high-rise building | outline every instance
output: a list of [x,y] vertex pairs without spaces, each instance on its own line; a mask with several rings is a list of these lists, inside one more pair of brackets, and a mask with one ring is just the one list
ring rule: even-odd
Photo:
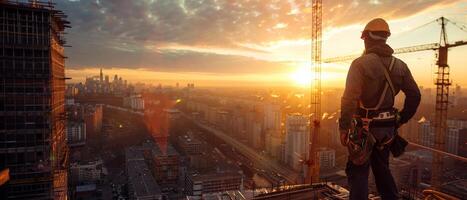
[[85,120],[81,121],[68,121],[67,124],[66,128],[67,136],[67,141],[70,147],[77,146],[81,146],[85,144],[86,142],[86,125],[84,121]]
[[137,111],[143,111],[144,109],[144,99],[142,95],[140,94],[134,94],[123,98],[123,106],[129,108],[130,108]]
[[278,105],[268,103],[264,105],[263,110],[264,108],[264,118],[263,123],[264,129],[263,129],[265,136],[265,147],[267,151],[270,155],[274,157],[279,158],[281,154],[280,150],[283,139],[281,137],[281,113],[280,106]]
[[431,125],[430,121],[426,121],[421,123],[420,122],[419,135],[419,140],[421,145],[424,145],[429,147],[433,147],[434,145],[434,127],[432,126]]
[[466,128],[459,130],[458,152],[459,153],[458,155],[465,157],[467,157],[467,128]]
[[448,153],[452,153],[453,154],[458,155],[458,149],[459,135],[460,129],[452,127],[449,127],[447,133],[445,140],[445,149]]
[[262,133],[261,123],[257,121],[254,121],[252,124],[252,131],[248,134],[251,135],[252,141],[252,146],[257,149],[260,149],[262,146]]
[[280,106],[278,105],[270,104],[266,104],[264,107],[264,127],[267,131],[269,129],[273,130],[277,130],[280,129],[281,117]]
[[[445,144],[445,151],[454,154],[459,155],[459,143],[461,136],[460,131],[465,128],[467,128],[467,121],[463,120],[447,120],[448,127],[446,131]],[[434,145],[434,127],[430,125],[430,121],[426,121],[421,123],[419,131],[420,140],[420,144],[431,147],[435,146]]]
[[84,114],[83,118],[85,123],[86,138],[91,138],[89,139],[95,138],[99,135],[100,135],[102,128],[103,110],[103,106],[102,104],[98,104],[96,105],[86,105],[85,109],[83,114]]
[[64,14],[60,11],[53,8],[52,4],[39,2],[27,3],[19,1],[0,1],[0,18],[2,26],[0,28],[0,43],[1,47],[0,56],[0,92],[0,169],[8,168],[10,172],[10,181],[0,189],[0,199],[67,199],[67,181],[68,149],[65,139],[65,81],[64,66],[65,62],[64,49],[64,30],[69,27]]
[[99,79],[101,85],[103,82],[103,76],[102,67],[100,70],[100,74]]
[[320,167],[322,170],[326,170],[331,169],[335,167],[335,156],[336,152],[334,149],[324,148],[319,148],[318,151],[318,155],[319,159]]
[[308,156],[308,148],[309,150],[308,144],[309,138],[308,123],[307,125],[308,120],[307,117],[301,114],[292,114],[287,116],[286,123],[286,130],[285,153],[285,162],[289,165],[296,170],[301,170],[304,161]]

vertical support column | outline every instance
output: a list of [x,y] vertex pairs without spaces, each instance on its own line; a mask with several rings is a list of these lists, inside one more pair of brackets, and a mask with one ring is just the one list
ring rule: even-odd
[[[437,63],[438,67],[437,75],[435,84],[436,86],[436,93],[435,116],[435,121],[434,125],[435,129],[434,147],[441,151],[445,151],[445,140],[447,128],[447,115],[448,107],[449,87],[451,84],[449,77],[449,67],[447,63],[448,51],[448,47],[444,46],[439,48],[438,59]],[[432,175],[432,186],[438,189],[442,182],[442,175],[443,157],[439,153],[433,152]]]
[[308,168],[307,175],[305,179],[305,183],[314,183],[319,182],[319,159],[317,153],[317,148],[319,135],[320,131],[321,105],[321,61],[322,63],[321,55],[321,51],[322,23],[322,0],[312,0],[312,32],[311,36],[312,48],[311,60],[312,64],[311,71],[312,78],[310,88],[311,92],[310,93],[311,102],[310,107],[313,110],[310,114],[310,136],[308,162]]

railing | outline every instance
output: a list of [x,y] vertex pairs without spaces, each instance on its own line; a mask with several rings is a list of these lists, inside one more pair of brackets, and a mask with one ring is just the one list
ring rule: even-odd
[[424,200],[460,200],[460,199],[449,195],[441,192],[429,189],[427,189],[422,192],[424,196]]

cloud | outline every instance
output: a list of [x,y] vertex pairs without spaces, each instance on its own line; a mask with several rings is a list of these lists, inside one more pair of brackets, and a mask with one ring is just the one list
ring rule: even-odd
[[325,19],[323,22],[325,26],[343,26],[356,23],[365,23],[373,18],[380,17],[391,20],[404,18],[409,16],[414,15],[429,9],[441,6],[448,6],[453,3],[460,1],[458,0],[434,0],[418,1],[396,0],[366,0],[368,1],[360,0],[347,1],[341,0],[343,1],[325,1],[323,4],[323,19]]
[[286,62],[277,62],[255,59],[250,57],[218,54],[214,53],[206,53],[188,50],[177,50],[167,49],[156,51],[151,50],[135,49],[123,47],[116,49],[110,49],[114,47],[107,47],[93,46],[91,51],[84,51],[77,54],[70,55],[70,59],[74,60],[78,63],[68,65],[68,68],[75,69],[86,67],[121,68],[136,69],[143,69],[167,72],[204,72],[222,74],[220,73],[239,74],[247,74],[261,72],[278,73],[290,71],[290,63]]
[[[156,48],[174,44],[182,46],[203,47],[207,48],[212,47],[250,51],[241,44],[263,45],[273,41],[307,39],[310,33],[310,19],[311,15],[307,10],[310,6],[312,0],[165,0],[64,0],[57,2],[58,8],[64,10],[73,26],[67,39],[73,47],[66,50],[70,58],[68,66],[77,67],[93,65],[116,66],[131,68],[143,67],[158,70],[179,70],[208,72],[229,73],[268,70],[280,71],[286,66],[280,62],[262,61],[244,56],[190,51],[168,51]],[[323,23],[325,27],[343,26],[356,23],[363,23],[374,17],[384,17],[390,19],[404,18],[430,8],[456,1],[454,0],[438,1],[434,0],[422,1],[392,0],[367,1],[327,0],[323,4]],[[155,47],[156,51],[149,51],[144,48],[149,45]]]

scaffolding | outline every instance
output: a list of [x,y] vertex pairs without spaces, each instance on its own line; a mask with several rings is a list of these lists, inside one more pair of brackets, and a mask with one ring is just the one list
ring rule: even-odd
[[64,96],[65,88],[64,65],[65,57],[63,48],[65,41],[63,36],[65,28],[69,28],[69,22],[65,20],[66,16],[61,11],[55,10],[53,3],[34,1],[26,2],[0,1],[0,134],[0,168],[9,168],[11,179],[0,193],[0,199],[67,199],[67,180],[68,150],[65,140],[65,123]]

